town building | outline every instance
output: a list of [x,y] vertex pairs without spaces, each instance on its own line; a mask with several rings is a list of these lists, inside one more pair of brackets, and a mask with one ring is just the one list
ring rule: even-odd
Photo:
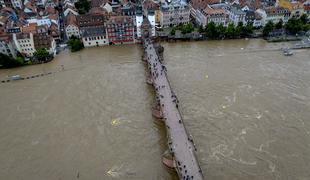
[[105,2],[107,3],[103,3],[100,7],[104,9],[107,13],[112,13],[112,7],[109,2]]
[[253,26],[254,27],[258,27],[256,28],[263,26],[262,23],[262,17],[257,13],[255,11],[249,10],[250,11],[246,11],[246,15],[245,18],[246,24],[252,24]]
[[151,32],[151,36],[155,37],[154,36],[156,35],[156,31],[155,26],[156,26],[155,19],[155,12],[153,10],[149,10],[147,16],[148,20],[150,24]]
[[76,16],[73,14],[71,14],[66,17],[65,26],[66,37],[69,38],[72,36],[79,37],[80,37],[80,32],[79,27],[78,25]]
[[227,12],[223,9],[214,9],[208,5],[205,9],[200,9],[196,10],[196,23],[198,23],[198,25],[205,27],[208,23],[213,22],[217,25],[223,24],[221,25],[226,26],[227,26],[229,21],[229,17]]
[[246,13],[243,11],[237,6],[231,6],[231,8],[229,10],[229,16],[230,22],[234,24],[236,27],[240,21],[241,22],[245,24],[246,23],[245,19]]
[[48,27],[43,25],[44,26],[37,26],[36,31],[36,32],[33,36],[33,38],[35,49],[39,49],[42,48],[46,49],[49,53],[51,55],[55,56],[56,54],[56,43],[54,38],[50,35],[48,31]]
[[298,18],[302,15],[304,14],[304,10],[303,3],[297,1],[295,2],[290,3],[292,4],[292,9],[290,10],[291,14],[290,17],[293,17]]
[[109,41],[106,34],[105,22],[105,18],[103,14],[85,14],[87,15],[83,15],[77,16],[78,29],[79,27],[80,31],[80,35],[82,39],[83,43],[85,47],[98,46],[106,45],[110,42]]
[[194,21],[195,19],[195,22],[199,24],[199,22],[196,22],[197,18],[196,15],[198,10],[202,10],[206,8],[209,5],[216,4],[220,3],[220,0],[191,0],[189,3],[190,12],[190,16]]
[[85,14],[83,15],[77,16],[77,21],[80,28],[92,26],[104,26],[105,21],[105,17],[101,14]]
[[190,22],[190,9],[186,1],[182,0],[175,0],[171,2],[169,2],[165,1],[161,6],[160,11],[160,23],[161,27],[168,27],[177,25],[182,24],[186,24]]
[[44,8],[47,2],[47,0],[36,0],[36,4],[39,8],[40,7]]
[[30,23],[34,23],[38,25],[38,26],[47,25],[48,27],[51,26],[52,23],[50,18],[39,18],[41,19],[35,18],[31,18],[33,19],[27,19],[27,22]]
[[137,38],[141,38],[142,34],[142,29],[141,29],[143,21],[143,15],[142,10],[137,10],[136,15],[136,19],[135,17],[136,21],[136,34]]
[[19,33],[13,34],[13,40],[16,48],[18,52],[19,52],[27,57],[32,57],[34,55],[35,49],[34,42],[33,33],[24,33],[23,32]]
[[9,7],[7,8],[12,8],[13,6],[11,0],[0,0],[1,6],[2,8]]
[[290,13],[289,9],[284,8],[280,7],[269,7],[265,9],[266,14],[265,23],[266,23],[270,21],[274,23],[275,24],[280,21],[281,18],[285,24],[286,23],[287,23],[291,13]]
[[22,9],[22,1],[20,0],[11,0],[12,6],[16,9]]
[[24,2],[24,13],[29,17],[36,17],[37,15],[37,8],[35,4],[32,2],[34,1],[26,0]]
[[13,42],[12,37],[11,35],[1,35],[0,38],[0,53],[7,55],[11,57],[16,58],[16,52],[15,47]]
[[107,21],[106,28],[107,32],[110,45],[111,44],[128,44],[133,43],[135,42],[134,23],[132,18],[127,16],[113,16]]
[[89,27],[85,27],[81,29],[82,42],[83,42],[84,47],[101,46],[110,44],[108,38],[106,34],[106,30],[105,30],[104,26],[91,26]]
[[147,11],[145,10],[150,10],[154,12],[155,18],[155,25],[158,26],[160,25],[160,8],[159,4],[154,2],[155,1],[149,0],[145,0],[143,3],[144,10]]
[[79,15],[78,11],[73,4],[68,3],[64,6],[64,10],[63,13],[65,17],[69,15],[70,14]]
[[304,4],[304,12],[308,17],[308,22],[310,22],[310,1],[306,1]]
[[132,16],[130,17],[134,18],[136,14],[136,5],[133,3],[129,1],[123,1],[123,3],[120,9],[120,12],[121,16]]

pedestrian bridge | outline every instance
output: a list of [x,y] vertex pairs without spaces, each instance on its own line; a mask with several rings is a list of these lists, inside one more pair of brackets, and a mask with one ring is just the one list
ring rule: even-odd
[[163,158],[163,163],[168,166],[175,169],[180,179],[190,180],[192,179],[199,180],[203,179],[203,175],[201,170],[197,159],[195,154],[196,150],[193,140],[188,134],[185,128],[182,117],[178,108],[178,104],[179,102],[171,87],[166,73],[167,69],[162,63],[154,46],[152,40],[148,35],[148,30],[147,25],[143,32],[144,36],[142,39],[144,51],[143,60],[147,63],[148,69],[148,73],[147,82],[153,85],[155,89],[156,93],[156,98],[157,102],[153,110],[153,115],[158,118],[162,119],[165,124],[167,130],[168,138],[168,144],[170,153],[172,158],[171,159]]

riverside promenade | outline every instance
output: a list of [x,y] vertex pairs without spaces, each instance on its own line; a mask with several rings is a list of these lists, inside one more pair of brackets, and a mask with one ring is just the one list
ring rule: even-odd
[[168,142],[169,150],[172,156],[172,160],[171,167],[174,167],[178,173],[179,179],[189,180],[193,179],[198,180],[204,179],[201,170],[195,154],[196,149],[193,141],[188,135],[186,130],[180,113],[178,107],[178,100],[176,96],[173,92],[170,85],[166,72],[166,68],[160,61],[153,44],[151,39],[147,38],[143,38],[144,54],[144,58],[147,62],[149,74],[149,83],[153,84],[156,92],[156,97],[157,103],[156,108],[160,113],[166,126],[168,137]]

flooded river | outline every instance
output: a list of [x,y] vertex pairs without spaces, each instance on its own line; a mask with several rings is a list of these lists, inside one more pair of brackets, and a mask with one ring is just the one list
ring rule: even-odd
[[[145,83],[145,67],[141,60],[142,51],[138,45],[91,48],[76,53],[62,52],[51,63],[8,70],[0,70],[0,79],[17,74],[23,76],[51,72],[56,73],[32,79],[0,84],[1,99],[0,106],[0,179],[12,180],[21,179],[45,179],[50,180],[61,179],[65,180],[76,179],[176,179],[176,175],[165,168],[161,162],[162,155],[166,149],[166,135],[163,125],[154,122],[151,112],[154,95],[153,89]],[[165,60],[171,84],[181,103],[181,109],[187,129],[194,139],[198,150],[197,155],[206,179],[219,180],[286,180],[310,180],[310,50],[298,50],[293,57],[284,57],[278,49],[287,44],[268,44],[261,40],[234,40],[226,41],[163,43]]]

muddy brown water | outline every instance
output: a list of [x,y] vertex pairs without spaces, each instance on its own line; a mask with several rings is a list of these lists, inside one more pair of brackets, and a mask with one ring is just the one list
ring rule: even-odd
[[[0,70],[0,79],[17,74],[24,76],[49,72],[53,74],[26,80],[0,84],[1,99],[0,106],[0,179],[66,179],[177,179],[176,175],[165,168],[161,162],[162,155],[167,147],[165,128],[159,123],[154,123],[151,111],[154,95],[152,89],[145,82],[145,67],[141,60],[142,51],[138,45],[91,48],[75,53],[64,51],[50,63],[7,70]],[[165,48],[164,57],[172,87],[178,96],[186,128],[193,137],[198,150],[197,155],[206,179],[219,180],[258,180],[268,179],[308,180],[310,176],[310,50],[296,50],[294,56],[286,57],[276,50],[290,43],[281,43],[269,44],[262,40],[234,40],[225,41],[162,43]]]

